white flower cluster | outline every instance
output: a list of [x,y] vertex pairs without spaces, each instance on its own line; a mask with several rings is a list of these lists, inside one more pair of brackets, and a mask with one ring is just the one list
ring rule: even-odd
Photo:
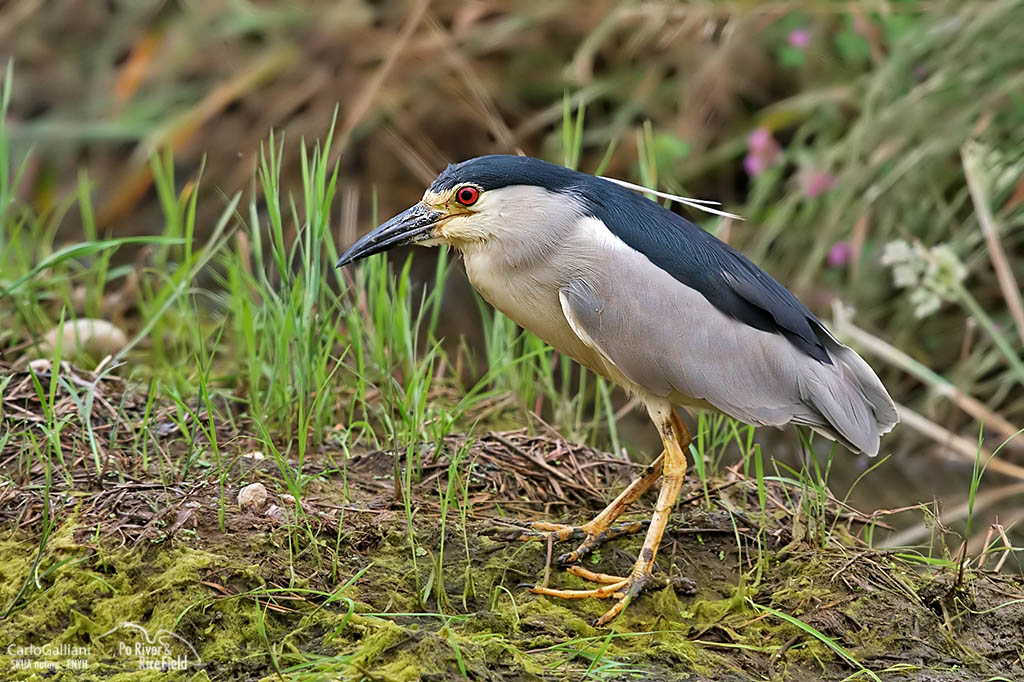
[[924,318],[938,310],[942,302],[956,299],[960,284],[967,276],[967,269],[950,246],[943,244],[928,249],[917,243],[911,244],[901,239],[887,243],[882,258],[882,263],[892,268],[894,283],[897,287],[911,289],[909,297],[918,318]]

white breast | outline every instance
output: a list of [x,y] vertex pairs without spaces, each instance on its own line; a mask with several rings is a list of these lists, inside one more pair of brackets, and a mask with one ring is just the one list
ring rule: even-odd
[[529,260],[516,259],[514,255],[523,253],[513,245],[501,245],[496,240],[468,246],[462,250],[468,279],[489,303],[519,325],[535,334],[557,350],[571,357],[592,370],[632,391],[641,391],[585,339],[577,335],[564,314],[559,292],[569,281],[583,279],[596,270],[608,265],[605,259],[607,244],[601,244],[607,230],[592,224],[593,218],[576,219],[557,241],[548,242],[543,249],[533,249]]
[[569,351],[568,347],[578,342],[563,315],[558,297],[558,290],[561,282],[546,264],[539,264],[526,268],[510,264],[501,257],[494,257],[488,249],[469,249],[464,252],[466,271],[471,283],[490,304],[517,323],[561,350]]

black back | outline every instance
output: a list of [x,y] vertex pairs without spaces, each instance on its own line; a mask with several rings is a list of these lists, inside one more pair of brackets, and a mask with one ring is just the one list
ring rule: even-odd
[[788,290],[740,253],[690,221],[633,191],[609,181],[530,157],[494,155],[480,157],[450,166],[431,185],[431,191],[444,191],[464,183],[476,184],[484,191],[512,185],[530,185],[571,194],[580,199],[590,215],[601,220],[620,239],[685,285],[697,290],[721,312],[759,330],[781,334],[803,352],[822,363],[832,364],[820,337],[825,329],[822,323]]

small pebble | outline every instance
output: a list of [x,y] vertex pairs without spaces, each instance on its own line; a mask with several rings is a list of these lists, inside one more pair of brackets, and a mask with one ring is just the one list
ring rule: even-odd
[[280,506],[273,504],[265,512],[265,516],[281,524],[286,523],[288,519],[285,511]]
[[261,509],[267,500],[268,494],[264,485],[257,482],[248,485],[241,489],[238,495],[238,504],[242,509],[250,508],[257,510]]
[[47,359],[37,359],[29,362],[29,368],[38,375],[46,374],[49,373],[52,368],[52,361]]
[[82,351],[97,358],[115,354],[128,344],[128,338],[121,329],[106,320],[85,318],[66,322],[61,326],[55,327],[45,334],[40,345],[43,351],[49,353],[55,349],[60,339],[63,356],[69,357]]

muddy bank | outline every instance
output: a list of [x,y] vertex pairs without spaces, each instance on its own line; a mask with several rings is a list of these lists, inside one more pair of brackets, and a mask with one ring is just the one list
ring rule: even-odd
[[[189,664],[169,678],[187,680],[289,679],[416,680],[546,680],[575,679],[816,680],[875,679],[926,680],[1021,679],[1024,635],[1024,586],[1019,576],[966,570],[958,583],[956,568],[872,550],[862,541],[864,519],[837,506],[822,517],[831,527],[823,548],[796,497],[776,482],[761,490],[738,472],[707,487],[690,479],[657,560],[661,573],[695,580],[696,594],[676,593],[671,586],[644,594],[608,629],[590,625],[609,603],[536,598],[517,585],[548,580],[552,586],[584,588],[586,583],[550,565],[546,543],[506,541],[511,520],[585,518],[588,487],[612,492],[630,468],[602,453],[563,443],[563,454],[551,460],[565,477],[527,478],[515,469],[511,450],[530,460],[543,444],[515,432],[479,441],[462,474],[443,454],[426,453],[424,474],[406,503],[394,498],[393,459],[387,452],[368,453],[309,484],[300,504],[289,498],[265,462],[242,464],[244,480],[264,480],[270,494],[263,508],[241,510],[234,501],[237,485],[226,488],[223,507],[215,481],[179,488],[97,482],[93,491],[67,499],[54,532],[39,553],[41,518],[28,490],[7,494],[8,512],[0,552],[0,641],[23,648],[0,651],[0,667],[18,679],[169,679],[125,652],[160,630],[173,633],[164,650]],[[33,647],[88,649],[86,669],[19,670]],[[627,572],[641,539],[631,536],[605,546],[584,564],[595,571]],[[146,634],[122,629],[125,622],[141,625]],[[642,518],[650,499],[633,514]]]

